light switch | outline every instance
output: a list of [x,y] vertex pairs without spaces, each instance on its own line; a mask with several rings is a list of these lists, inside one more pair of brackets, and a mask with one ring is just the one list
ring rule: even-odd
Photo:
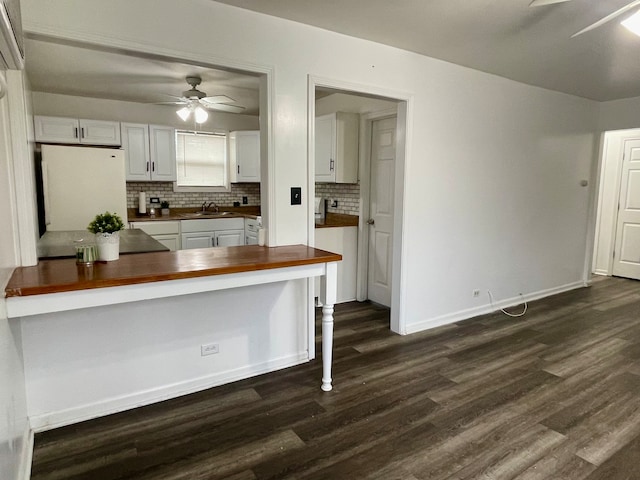
[[301,196],[301,187],[291,187],[291,205],[301,205],[302,201]]

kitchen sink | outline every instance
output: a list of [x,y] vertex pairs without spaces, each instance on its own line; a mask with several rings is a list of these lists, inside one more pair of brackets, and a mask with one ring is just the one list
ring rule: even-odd
[[196,211],[198,212],[186,213],[180,214],[181,217],[188,218],[216,218],[235,215],[235,212],[216,212],[200,211]]

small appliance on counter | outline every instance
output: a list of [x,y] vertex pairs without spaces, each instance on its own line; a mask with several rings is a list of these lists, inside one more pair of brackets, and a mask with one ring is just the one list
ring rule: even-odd
[[315,219],[324,219],[326,214],[326,200],[322,197],[315,197]]

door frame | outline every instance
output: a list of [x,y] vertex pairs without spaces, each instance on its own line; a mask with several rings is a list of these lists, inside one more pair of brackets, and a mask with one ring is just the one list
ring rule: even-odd
[[[364,301],[368,299],[369,235],[370,237],[370,229],[366,221],[370,216],[371,176],[371,147],[373,124],[375,121],[396,116],[398,108],[382,111],[369,113],[361,116],[360,129],[360,145],[366,146],[359,151],[359,172],[360,188],[361,210],[361,220],[358,227],[358,252],[357,275],[356,298],[359,301]],[[392,276],[393,274],[393,258],[392,260]],[[398,128],[396,123],[396,133]]]
[[599,157],[596,210],[593,243],[593,254],[589,263],[590,271],[586,273],[585,282],[588,282],[589,273],[611,276],[613,271],[613,254],[615,246],[617,222],[618,218],[618,203],[620,195],[621,179],[623,164],[623,157],[626,141],[633,139],[640,139],[640,129],[627,129],[603,132]]
[[[397,108],[396,157],[394,191],[394,218],[392,264],[392,291],[390,327],[393,332],[406,335],[406,318],[404,310],[406,289],[401,288],[407,280],[403,262],[406,257],[406,248],[404,240],[404,218],[405,182],[412,135],[412,118],[414,106],[413,94],[401,91],[383,89],[373,85],[355,83],[314,75],[308,75],[308,123],[307,154],[308,182],[307,186],[308,198],[308,243],[315,246],[315,226],[314,203],[311,199],[315,198],[315,133],[315,93],[316,87],[332,88],[346,93],[371,95],[399,102]],[[308,281],[309,317],[313,319],[314,303],[314,283]],[[362,212],[359,218],[359,232],[363,230],[364,218]],[[359,177],[363,179],[363,172],[359,170]]]

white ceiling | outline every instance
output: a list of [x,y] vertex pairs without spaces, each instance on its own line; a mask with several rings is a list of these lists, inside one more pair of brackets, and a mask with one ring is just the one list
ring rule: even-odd
[[173,101],[168,95],[180,96],[183,91],[190,88],[185,81],[185,76],[196,75],[202,77],[202,84],[197,88],[210,96],[223,94],[235,99],[237,104],[246,107],[245,114],[257,115],[259,110],[259,79],[255,76],[150,58],[145,58],[107,51],[91,50],[75,46],[30,39],[26,39],[25,44],[26,71],[33,91],[145,103]]
[[240,7],[405,49],[525,83],[601,101],[640,96],[640,38],[632,34],[615,21],[572,39],[571,35],[627,4],[631,0],[577,0],[529,9],[530,0],[302,0],[216,0],[223,3]]

